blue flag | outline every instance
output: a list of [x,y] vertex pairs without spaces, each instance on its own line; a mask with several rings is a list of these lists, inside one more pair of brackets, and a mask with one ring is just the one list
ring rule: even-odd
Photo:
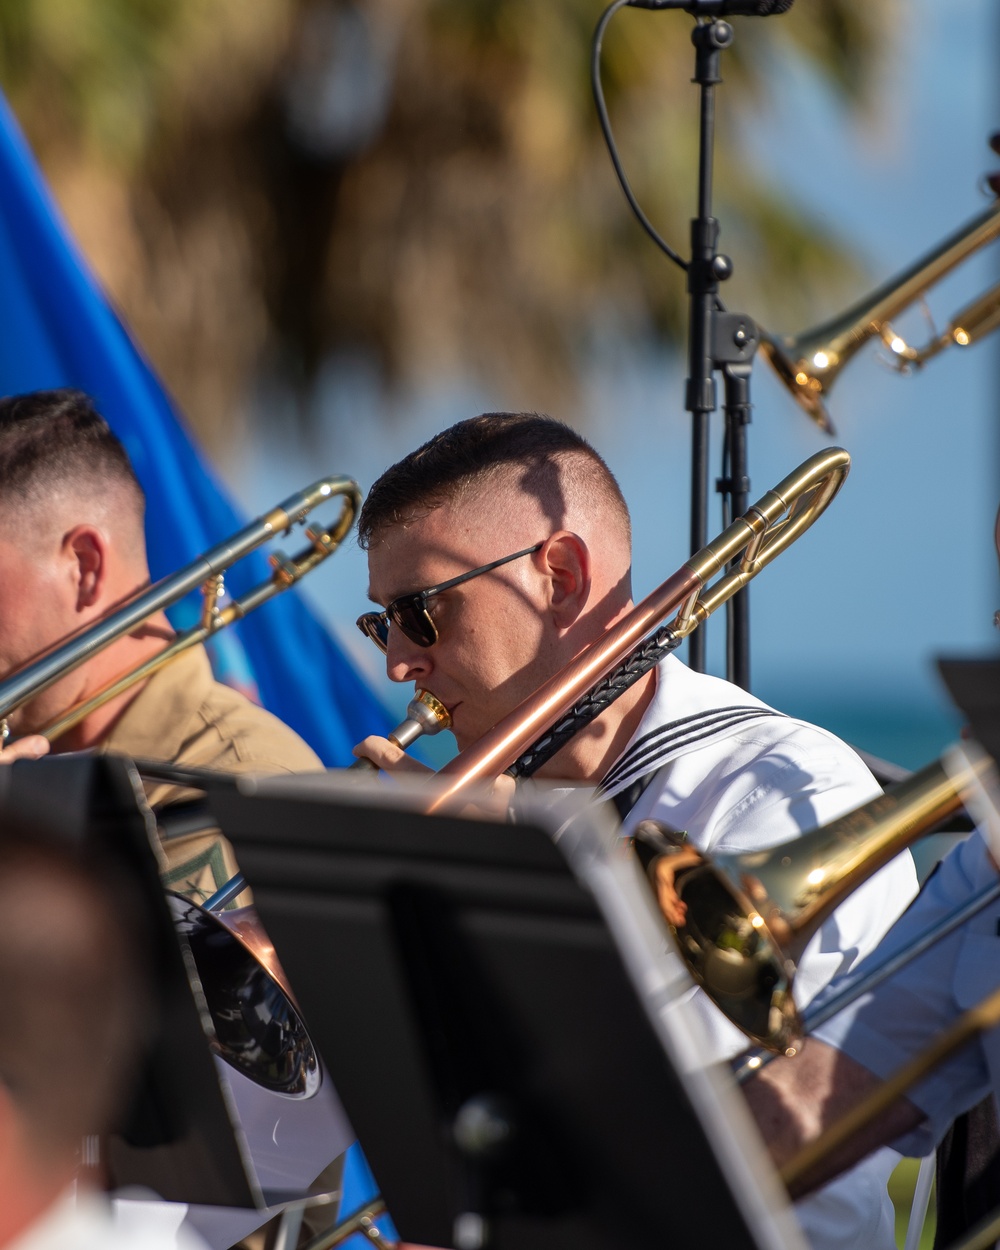
[[[108,302],[70,238],[6,101],[0,97],[0,302],[4,312],[0,348],[0,392],[7,394],[71,386],[89,393],[126,448],[148,499],[147,533],[150,567],[154,579],[179,569],[247,523],[230,502],[178,418],[158,379]],[[218,636],[212,661],[220,678],[255,692],[260,702],[304,737],[329,766],[350,763],[350,747],[369,733],[386,733],[389,716],[329,634],[292,589],[262,607],[240,625],[238,642],[231,630]],[[270,576],[265,554],[259,550],[236,565],[226,579],[228,591],[238,595]],[[198,609],[191,602],[170,613],[176,628],[184,628]],[[288,540],[287,555],[306,545],[297,529]],[[320,525],[333,519],[329,504],[325,515],[315,514]],[[261,513],[280,501],[264,501]]]

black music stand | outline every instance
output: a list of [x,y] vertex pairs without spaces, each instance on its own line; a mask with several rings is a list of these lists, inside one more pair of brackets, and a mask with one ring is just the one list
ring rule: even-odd
[[985,658],[938,659],[937,666],[952,699],[961,712],[967,717],[973,736],[998,764],[1000,764],[1000,658]]
[[[1000,1132],[995,1101],[992,1095],[956,1118],[938,1147],[936,1180],[938,1213],[934,1247],[951,1246],[964,1238],[996,1209],[995,1196],[1000,1185]],[[967,718],[974,738],[1000,767],[1000,659],[943,659],[937,661],[938,669],[955,704]],[[987,830],[997,822],[995,795],[991,813],[977,809],[975,813]]]
[[5,816],[19,816],[73,848],[112,880],[132,921],[147,928],[142,938],[152,953],[153,1003],[158,1016],[145,1067],[138,1080],[125,1126],[107,1142],[107,1165],[113,1187],[136,1185],[151,1189],[168,1200],[248,1207],[262,1205],[263,1198],[226,1106],[203,1026],[207,1011],[186,971],[185,954],[168,910],[152,845],[156,830],[133,767],[123,758],[110,756],[66,755],[16,763],[0,770],[0,837]]
[[609,833],[590,816],[580,816],[553,841],[557,817],[538,808],[515,826],[418,813],[428,794],[333,775],[250,781],[210,797],[214,812],[235,851],[402,1238],[442,1246],[585,1250],[629,1245],[691,1250],[721,1244],[775,1248],[801,1244],[782,1216],[784,1201],[772,1173],[755,1171],[765,1153],[736,1091],[717,1070],[701,1070],[697,1043],[678,995],[691,985],[670,952],[646,886],[632,860],[608,850]]

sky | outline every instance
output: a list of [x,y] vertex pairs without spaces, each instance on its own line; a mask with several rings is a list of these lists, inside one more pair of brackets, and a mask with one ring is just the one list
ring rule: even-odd
[[[812,453],[836,442],[852,454],[852,470],[845,487],[818,524],[754,582],[751,594],[752,689],[773,705],[820,722],[868,750],[913,768],[927,762],[954,738],[960,723],[935,673],[935,656],[995,652],[998,639],[992,621],[1000,590],[992,533],[1000,489],[1000,438],[995,381],[1000,373],[1000,342],[939,355],[918,375],[896,376],[870,345],[843,370],[829,400],[838,435],[831,441],[801,412],[759,358],[751,381],[755,415],[748,436],[752,498],[760,496]],[[744,123],[743,141],[791,199],[809,207],[852,243],[871,277],[858,298],[914,261],[987,205],[981,175],[1000,166],[986,142],[1000,123],[1000,11],[993,0],[910,0],[901,10],[873,116],[855,119],[796,61],[776,55],[769,98]],[[627,353],[618,348],[589,366],[580,421],[621,482],[635,519],[635,594],[641,598],[679,567],[688,554],[690,419],[683,409],[684,368],[658,352]],[[329,421],[309,448],[253,439],[228,469],[230,486],[251,513],[323,472],[349,472],[366,489],[387,465],[451,422],[496,406],[495,398],[458,378],[388,407],[376,380],[355,363],[331,363],[320,394]],[[303,588],[391,705],[401,710],[411,692],[394,690],[352,623],[367,604],[364,555],[351,543]],[[935,288],[927,302],[939,326],[1000,276],[996,243]],[[722,619],[709,623],[709,668],[722,673]],[[799,334],[841,309],[823,306],[808,325],[768,325],[771,332]],[[920,314],[898,323],[917,342],[928,333]],[[718,475],[721,414],[713,418],[712,479]],[[708,531],[722,529],[715,497]],[[663,264],[650,244],[649,264]]]

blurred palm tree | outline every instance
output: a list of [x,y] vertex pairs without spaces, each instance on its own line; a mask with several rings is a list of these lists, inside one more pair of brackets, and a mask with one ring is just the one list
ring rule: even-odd
[[[685,306],[683,277],[650,244],[630,215],[613,176],[589,95],[589,45],[602,0],[178,0],[0,0],[0,79],[85,253],[190,419],[212,446],[222,444],[248,392],[266,376],[290,388],[306,414],[317,371],[333,354],[359,352],[392,384],[462,373],[541,408],[566,399],[579,357],[608,329],[680,343]],[[843,291],[846,248],[760,177],[742,147],[737,118],[791,54],[805,59],[852,108],[866,108],[895,0],[803,0],[779,21],[737,20],[737,45],[724,57],[716,158],[716,209],[739,272],[726,301],[787,329],[815,315],[817,294]],[[626,166],[648,215],[683,253],[695,204],[697,103],[688,17],[627,10],[615,19],[605,40],[604,84]]]

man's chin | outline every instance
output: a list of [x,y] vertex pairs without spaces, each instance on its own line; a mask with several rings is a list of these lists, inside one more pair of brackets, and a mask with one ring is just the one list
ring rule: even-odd
[[480,741],[483,731],[476,727],[467,727],[460,724],[456,726],[453,722],[451,732],[460,753],[476,745]]
[[486,722],[470,723],[470,719],[464,715],[464,705],[459,704],[453,711],[453,722],[451,728],[452,735],[460,753],[475,746],[488,734],[495,728],[496,722]]

